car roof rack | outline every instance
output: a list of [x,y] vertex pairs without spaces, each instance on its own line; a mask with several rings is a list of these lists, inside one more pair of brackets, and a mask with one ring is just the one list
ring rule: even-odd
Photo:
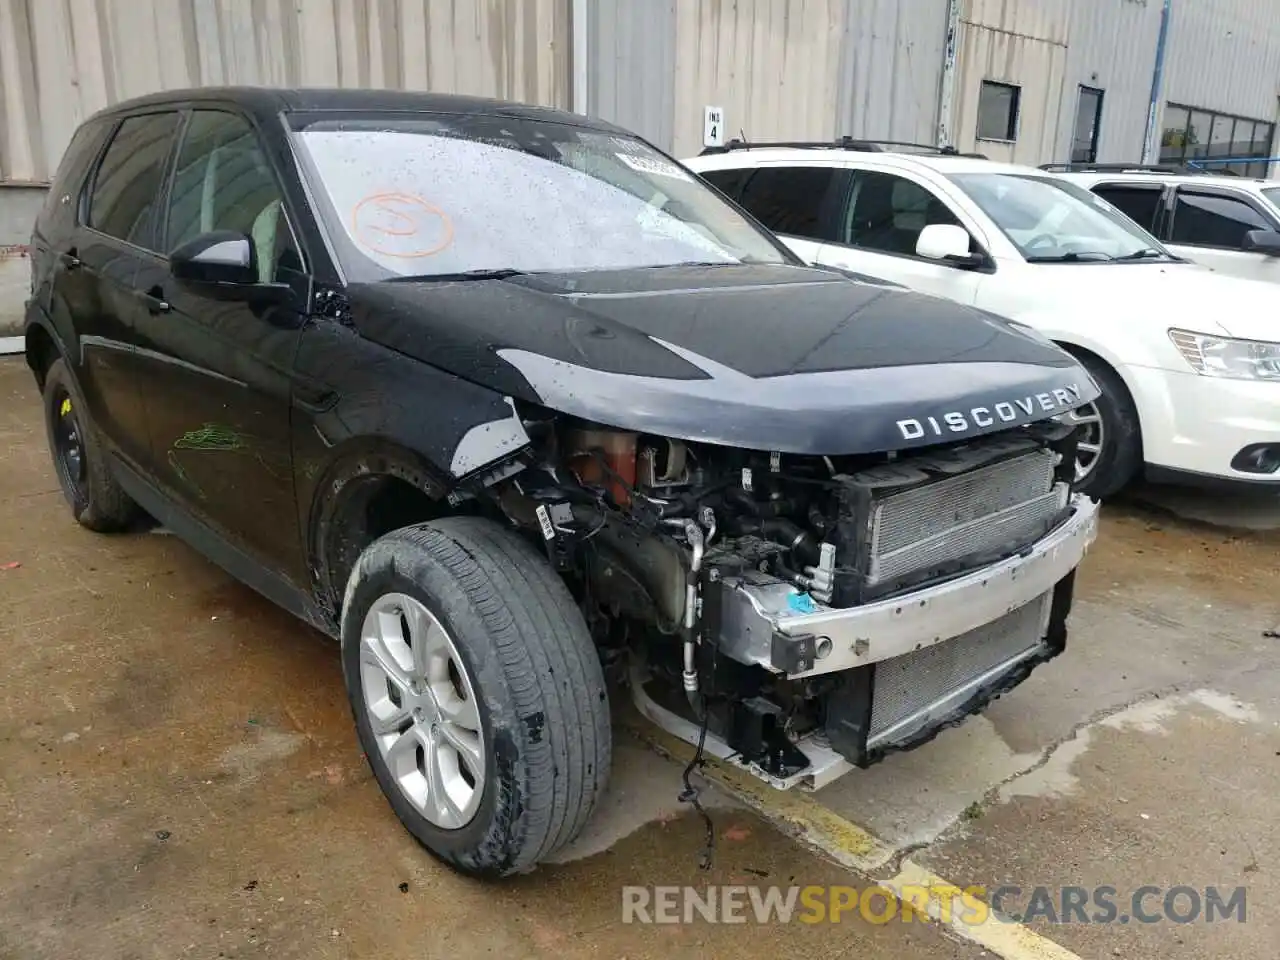
[[739,138],[731,139],[722,145],[705,147],[701,152],[703,156],[752,149],[820,149],[847,150],[859,152],[912,152],[942,156],[953,156],[977,159],[989,159],[982,153],[962,152],[951,146],[941,146],[903,141],[862,139],[846,135],[830,141],[750,141]]
[[1205,172],[1198,168],[1175,164],[1111,163],[1047,163],[1040,165],[1039,169],[1049,172],[1083,172],[1128,173],[1192,174],[1201,174]]

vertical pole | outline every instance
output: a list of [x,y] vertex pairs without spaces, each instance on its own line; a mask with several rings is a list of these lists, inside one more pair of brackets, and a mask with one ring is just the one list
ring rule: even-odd
[[953,118],[958,50],[958,37],[962,0],[948,0],[946,33],[944,49],[944,59],[940,85],[938,115],[936,134],[936,145],[940,147],[954,146]]
[[589,80],[588,57],[589,36],[588,27],[588,0],[572,0],[570,15],[572,36],[571,41],[571,97],[572,111],[584,115],[588,113],[588,84]]
[[1146,130],[1145,132],[1142,159],[1144,164],[1155,164],[1159,157],[1159,145],[1157,135],[1157,121],[1162,89],[1167,40],[1171,17],[1172,0],[1164,0],[1162,9],[1160,29],[1157,44]]

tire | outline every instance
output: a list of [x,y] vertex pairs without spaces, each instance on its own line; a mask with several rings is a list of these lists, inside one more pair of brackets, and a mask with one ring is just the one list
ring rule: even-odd
[[[1119,492],[1133,479],[1143,462],[1141,431],[1138,416],[1129,391],[1117,373],[1102,360],[1088,356],[1076,356],[1102,390],[1101,395],[1092,405],[1102,427],[1101,450],[1088,474],[1078,485],[1078,490],[1100,500]],[[1088,406],[1076,412],[1087,416]]]
[[[359,558],[346,586],[341,628],[343,669],[359,740],[377,780],[402,824],[430,853],[466,874],[493,878],[527,871],[578,835],[607,784],[611,757],[609,706],[600,662],[583,618],[565,585],[541,556],[521,538],[488,520],[459,516],[396,530],[370,545]],[[415,664],[419,655],[437,666],[419,672],[425,683],[389,678]],[[464,804],[474,745],[480,746],[480,777],[472,771],[468,800]],[[438,667],[441,648],[448,661],[447,675]],[[426,772],[444,771],[432,782]]]
[[[103,444],[76,384],[63,359],[58,359],[49,368],[45,376],[43,399],[47,438],[58,481],[77,521],[85,527],[98,532],[115,532],[129,528],[140,516],[140,508],[123,490],[109,470]],[[70,438],[78,450],[78,455],[73,461],[65,442]]]

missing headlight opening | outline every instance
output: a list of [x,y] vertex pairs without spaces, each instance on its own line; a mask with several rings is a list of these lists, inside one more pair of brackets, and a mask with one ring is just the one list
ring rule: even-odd
[[639,710],[673,734],[780,787],[819,787],[842,773],[928,739],[1020,681],[1034,666],[1062,652],[1075,566],[1094,535],[1096,504],[1071,492],[1076,436],[1071,426],[1048,420],[982,439],[902,453],[836,457],[745,450],[616,430],[543,412],[524,422],[534,443],[522,471],[505,482],[499,501],[511,521],[536,532],[543,513],[555,523],[550,557],[576,592],[607,667],[628,681]]

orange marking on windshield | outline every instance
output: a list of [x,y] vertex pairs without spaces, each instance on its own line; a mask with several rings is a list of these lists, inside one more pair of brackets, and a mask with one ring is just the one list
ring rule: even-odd
[[434,255],[449,246],[453,239],[453,226],[451,220],[443,210],[419,196],[402,192],[390,191],[372,194],[361,199],[353,208],[351,214],[352,233],[359,243],[373,252],[397,258],[416,258]]

